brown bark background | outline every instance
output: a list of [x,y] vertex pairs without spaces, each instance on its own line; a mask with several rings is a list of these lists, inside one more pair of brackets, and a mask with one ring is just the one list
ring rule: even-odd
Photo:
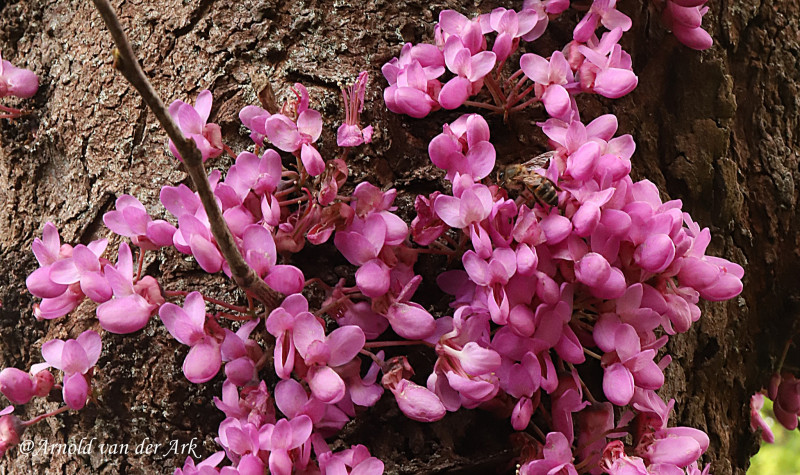
[[[672,339],[668,349],[673,356],[662,395],[677,398],[675,422],[703,429],[710,434],[711,446],[704,458],[718,475],[743,474],[757,444],[748,427],[748,397],[765,383],[800,314],[800,232],[798,228],[800,37],[800,7],[795,0],[711,0],[704,24],[716,40],[712,50],[689,51],[664,30],[653,2],[622,1],[618,7],[634,19],[634,28],[622,39],[641,81],[635,92],[617,102],[582,96],[580,106],[585,121],[609,109],[620,118],[619,134],[631,133],[639,146],[633,160],[635,178],[650,178],[671,198],[680,198],[695,220],[713,230],[712,252],[742,264],[746,270],[743,295],[729,302],[703,305],[704,315],[688,334]],[[13,123],[0,120],[0,367],[25,368],[39,361],[42,341],[74,337],[87,328],[99,329],[91,304],[64,318],[43,323],[34,320],[24,278],[37,266],[29,245],[49,219],[59,228],[63,241],[80,244],[110,234],[102,225],[102,216],[123,192],[137,196],[154,215],[165,215],[157,199],[160,186],[180,183],[186,177],[166,150],[166,138],[139,97],[111,67],[111,41],[90,1],[0,1],[0,48],[4,58],[38,73],[42,83],[37,96],[21,104],[34,113]],[[337,82],[351,82],[362,68],[372,73],[364,119],[376,127],[374,142],[350,161],[355,179],[400,189],[401,216],[413,217],[413,196],[441,186],[441,174],[428,164],[427,141],[461,113],[439,112],[422,121],[390,114],[383,105],[380,66],[398,52],[403,42],[433,41],[433,24],[442,8],[453,8],[468,15],[487,12],[501,3],[409,0],[329,1],[130,0],[114,3],[145,70],[166,103],[180,99],[191,103],[202,88],[214,92],[211,120],[221,124],[225,141],[237,152],[250,144],[236,116],[243,105],[257,104],[257,93],[269,82],[281,100],[295,81],[305,84],[327,123],[320,149],[332,155],[336,128],[343,118]],[[210,402],[221,388],[221,378],[200,387],[187,383],[179,368],[187,350],[172,340],[157,320],[130,336],[103,335],[104,348],[94,380],[100,404],[38,424],[24,435],[39,444],[97,438],[96,443],[131,443],[130,455],[28,456],[13,448],[0,463],[7,473],[170,473],[186,456],[135,455],[132,448],[146,437],[155,442],[202,440],[197,454],[204,457],[218,450],[212,436],[223,416]],[[392,401],[386,398],[343,430],[343,444],[364,443],[385,462],[387,473],[509,473],[516,455],[508,442],[509,424],[481,411],[462,411],[432,425],[405,421]],[[220,278],[208,279],[192,260],[171,252],[148,257],[147,270],[172,289],[202,290],[220,296],[233,291],[232,284]],[[489,119],[501,164],[546,143],[527,114],[515,118],[510,129],[497,119]],[[578,15],[572,12],[552,24],[545,39],[525,48],[544,54],[567,43]],[[297,262],[325,261],[316,271],[325,278],[347,273],[343,259],[329,256],[332,247],[304,251]],[[57,407],[56,402],[35,402],[16,410],[29,416]],[[800,356],[793,347],[786,364],[800,367]],[[210,166],[226,169],[230,159],[214,160]]]

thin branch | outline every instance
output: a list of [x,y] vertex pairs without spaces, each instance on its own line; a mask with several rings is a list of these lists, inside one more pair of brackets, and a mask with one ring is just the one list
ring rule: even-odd
[[283,296],[269,287],[245,261],[239,252],[231,233],[214,198],[202,161],[202,156],[192,140],[187,139],[172,119],[167,109],[144,74],[124,33],[114,10],[107,0],[93,0],[112,36],[117,47],[113,52],[114,58],[114,65],[138,92],[152,111],[175,145],[196,188],[208,217],[212,233],[222,253],[229,265],[234,282],[249,294],[258,299],[271,308],[277,307],[281,301]]

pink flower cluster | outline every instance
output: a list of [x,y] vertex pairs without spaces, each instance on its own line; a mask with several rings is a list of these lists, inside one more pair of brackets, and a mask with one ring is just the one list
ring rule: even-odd
[[[187,380],[200,385],[225,372],[222,395],[213,402],[226,416],[215,439],[224,450],[196,463],[191,457],[176,474],[312,473],[378,475],[384,467],[363,445],[333,453],[325,440],[389,391],[406,417],[429,423],[461,408],[489,408],[507,415],[513,428],[522,432],[534,426],[543,434],[518,468],[520,473],[703,474],[696,462],[708,448],[709,439],[701,430],[667,425],[674,404],[658,397],[671,356],[656,357],[671,335],[686,331],[700,318],[699,299],[727,300],[742,292],[743,267],[705,253],[711,236],[681,210],[680,200],[663,202],[654,183],[630,179],[634,142],[630,135],[617,136],[617,119],[609,113],[584,124],[574,96],[585,92],[618,99],[638,85],[630,57],[618,43],[632,21],[610,0],[595,0],[573,32],[573,41],[548,56],[521,54],[519,69],[505,75],[504,68],[521,44],[541,37],[550,19],[568,9],[569,0],[527,0],[520,11],[500,8],[471,19],[455,11],[442,11],[432,44],[408,45],[381,69],[389,84],[383,95],[388,109],[420,119],[440,108],[479,107],[505,116],[540,102],[550,118],[538,124],[549,140],[550,162],[542,169],[521,171],[554,190],[557,205],[530,199],[537,191],[527,184],[519,197],[509,196],[509,183],[495,180],[498,159],[486,118],[465,113],[429,143],[429,156],[451,184],[450,191],[415,197],[416,216],[410,226],[394,212],[397,191],[359,182],[348,197],[339,193],[348,180],[347,149],[372,141],[372,126],[361,126],[367,75],[362,72],[352,86],[342,89],[346,117],[336,133],[341,157],[327,160],[318,149],[323,123],[304,86],[294,84],[294,96],[276,112],[249,105],[238,114],[255,144],[255,152],[242,151],[224,177],[217,169],[207,175],[214,199],[243,259],[268,286],[286,296],[281,305],[264,313],[264,326],[275,342],[264,349],[256,337],[261,321],[251,300],[245,308],[186,291],[165,291],[153,277],[141,275],[144,253],[167,245],[193,257],[205,272],[231,274],[198,194],[185,185],[163,187],[159,198],[178,224],[152,219],[138,199],[124,194],[103,218],[107,227],[139,247],[137,270],[128,243],[120,244],[115,264],[104,257],[107,239],[83,245],[62,244],[55,226],[48,222],[32,246],[40,267],[26,279],[30,292],[43,300],[33,308],[37,318],[56,319],[72,311],[87,298],[96,303],[99,325],[113,333],[138,332],[157,313],[169,333],[188,349],[182,368]],[[46,362],[25,372],[11,367],[0,372],[0,390],[12,403],[23,404],[55,387],[50,365],[64,372],[61,388],[67,408],[84,407],[101,347],[99,334],[88,330],[74,340],[46,342],[41,349]],[[227,151],[219,125],[208,122],[213,98],[207,89],[199,94],[195,106],[176,100],[169,109],[185,136],[193,140],[205,161]],[[335,247],[356,270],[352,279],[329,284],[306,275],[285,259],[306,246],[326,243],[332,236]],[[412,299],[422,280],[414,268],[420,253],[443,254],[461,267],[441,273],[436,282],[450,298],[451,315],[437,317]],[[694,48],[706,45],[699,19],[707,9],[695,0],[666,0],[665,17],[678,38]],[[785,426],[798,425],[800,384],[787,375],[770,394]],[[388,358],[376,347],[408,345],[430,349],[436,359],[430,374],[417,376],[405,355]],[[0,413],[0,453],[19,441],[22,426],[5,410]],[[302,291],[311,284],[326,294],[320,309],[312,309]],[[269,389],[260,373],[271,366],[279,382]],[[208,314],[207,301],[225,310]],[[481,94],[492,102],[471,101]],[[242,321],[229,329],[224,320]],[[226,457],[232,464],[216,468]],[[585,366],[587,355],[598,362]]]
[[[53,319],[61,317],[72,311],[87,297],[98,304],[97,315],[102,327],[114,333],[129,333],[142,329],[164,300],[159,286],[153,277],[134,278],[132,256],[128,243],[120,244],[116,266],[102,256],[107,246],[107,239],[96,240],[86,245],[79,244],[74,247],[68,244],[61,245],[57,230],[53,224],[48,222],[44,226],[43,239],[35,238],[32,246],[40,267],[27,278],[26,283],[29,290],[34,296],[42,298],[42,302],[34,305],[34,315],[40,319]],[[122,196],[118,201],[121,209],[135,211],[127,214],[128,223],[122,232],[131,234],[138,225],[143,234],[134,236],[151,248],[159,243],[163,244],[174,231],[174,227],[164,222],[156,223],[145,231],[150,219],[137,200],[129,196]],[[114,219],[109,219],[110,227],[120,229]],[[119,213],[111,211],[108,215]]]
[[47,368],[54,367],[64,372],[61,386],[63,399],[69,409],[79,410],[83,408],[89,395],[91,378],[101,352],[101,338],[96,332],[89,330],[79,335],[77,339],[60,340],[56,339],[48,341],[42,345],[42,354],[46,363],[33,364],[29,373],[15,368],[6,368],[0,372],[0,392],[14,404],[27,404],[34,396],[46,397],[54,386],[54,376]]

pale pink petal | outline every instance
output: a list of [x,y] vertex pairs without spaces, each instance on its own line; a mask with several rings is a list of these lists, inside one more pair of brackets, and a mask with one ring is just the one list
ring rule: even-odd
[[89,386],[83,374],[79,373],[65,375],[64,379],[62,392],[65,404],[71,409],[76,410],[82,409],[85,405],[89,390]]
[[289,118],[281,114],[274,114],[266,122],[266,128],[267,136],[271,143],[281,150],[288,152],[293,152],[300,148],[302,140],[296,124]]
[[313,395],[318,399],[324,403],[333,404],[339,401],[344,397],[346,388],[344,382],[339,375],[328,366],[314,366],[309,369],[308,382]]
[[322,120],[321,115],[318,111],[312,110],[306,110],[299,115],[297,121],[297,128],[300,133],[307,135],[311,138],[311,142],[316,142],[320,135],[322,130]]
[[212,337],[205,337],[202,341],[193,346],[185,358],[183,365],[183,371],[189,381],[196,384],[204,383],[212,379],[218,373],[221,366],[221,357],[219,344]]

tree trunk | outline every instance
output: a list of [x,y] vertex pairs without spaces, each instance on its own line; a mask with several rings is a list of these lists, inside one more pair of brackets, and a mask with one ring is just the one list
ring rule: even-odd
[[[695,221],[712,229],[711,252],[745,266],[744,292],[736,300],[702,306],[703,316],[690,332],[672,339],[667,351],[674,356],[661,396],[677,398],[675,422],[707,431],[712,443],[704,458],[718,475],[744,474],[758,441],[748,428],[749,396],[765,385],[800,314],[800,232],[798,228],[800,37],[800,4],[792,0],[711,2],[704,23],[716,41],[712,49],[699,53],[682,46],[662,26],[654,3],[624,0],[618,8],[633,18],[633,28],[622,41],[640,78],[638,89],[619,101],[582,97],[581,110],[584,120],[609,110],[620,118],[619,134],[631,133],[637,143],[633,177],[650,179],[671,198],[680,198]],[[89,1],[0,1],[0,45],[4,58],[38,73],[42,86],[33,100],[18,102],[33,113],[13,122],[0,120],[0,307],[0,367],[26,368],[41,361],[41,343],[53,338],[74,338],[85,329],[99,329],[92,304],[85,303],[66,318],[36,322],[24,278],[38,266],[29,247],[47,220],[56,224],[64,241],[76,244],[111,235],[102,225],[102,217],[123,192],[137,196],[156,217],[166,215],[158,201],[159,188],[186,180],[181,168],[166,150],[166,136],[137,94],[112,67],[111,38]],[[426,143],[461,112],[437,112],[422,121],[392,114],[383,106],[380,68],[407,42],[431,42],[438,11],[450,7],[469,15],[491,11],[495,2],[428,2],[417,0],[353,2],[305,1],[132,0],[114,4],[146,72],[166,104],[177,98],[191,103],[202,88],[215,94],[211,119],[221,125],[225,141],[236,151],[250,144],[236,115],[243,106],[258,103],[257,94],[269,83],[280,99],[288,96],[291,83],[303,82],[326,119],[322,142],[331,151],[336,127],[343,119],[338,83],[351,83],[361,69],[370,73],[364,122],[376,126],[374,141],[350,161],[355,180],[400,189],[400,216],[413,217],[413,196],[441,188],[443,174],[429,163]],[[177,344],[155,320],[139,333],[121,336],[104,333],[104,347],[94,379],[98,403],[39,423],[25,433],[36,445],[95,439],[94,444],[130,444],[128,454],[24,454],[13,448],[0,462],[0,469],[13,473],[170,473],[191,453],[161,449],[156,455],[134,454],[136,444],[200,441],[194,453],[203,459],[219,449],[213,439],[223,414],[213,407],[212,397],[220,394],[222,377],[202,386],[188,383],[179,369],[187,348]],[[508,422],[478,410],[461,411],[429,425],[405,420],[390,397],[386,397],[344,428],[341,445],[362,443],[386,463],[386,473],[513,473],[515,451]],[[202,290],[220,296],[234,291],[231,281],[202,274],[194,262],[173,252],[151,253],[145,268],[169,289]],[[545,139],[528,117],[512,118],[508,144],[498,146],[500,164],[545,146]],[[552,51],[569,41],[578,13],[564,14],[529,51]],[[331,246],[303,251],[297,265],[321,259],[333,266],[345,263]],[[17,413],[31,417],[56,407],[55,398],[18,407]],[[490,121],[493,136],[508,127],[496,118]],[[800,367],[800,354],[791,350],[786,365]],[[231,159],[220,157],[210,166],[226,170]],[[430,283],[437,269],[420,270]]]

